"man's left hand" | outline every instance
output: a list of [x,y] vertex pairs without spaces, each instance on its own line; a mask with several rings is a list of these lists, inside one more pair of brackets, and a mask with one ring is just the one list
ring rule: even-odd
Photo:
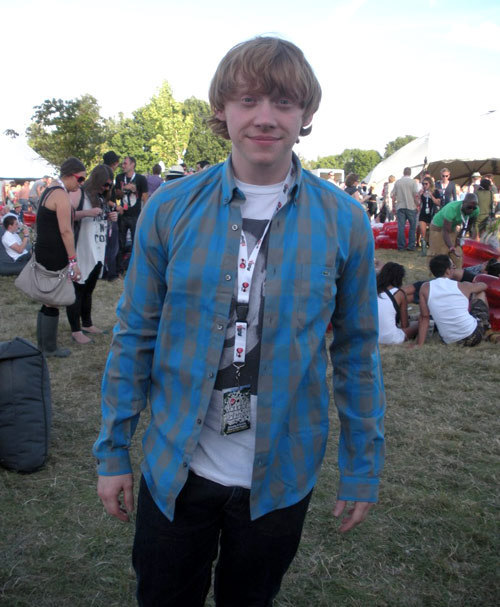
[[[362,523],[367,516],[370,510],[374,504],[370,502],[354,502],[353,506],[347,513],[346,517],[342,518],[339,530],[341,533],[345,533],[349,531],[359,524]],[[347,502],[343,500],[337,500],[333,512],[335,517],[340,518],[344,512]]]

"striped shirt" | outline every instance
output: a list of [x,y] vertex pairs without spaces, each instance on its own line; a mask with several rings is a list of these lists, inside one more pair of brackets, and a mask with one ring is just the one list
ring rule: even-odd
[[[326,381],[327,361],[325,331],[331,319],[335,334],[330,350],[334,371],[334,398],[340,421],[339,465],[340,471],[339,499],[376,502],[384,455],[383,420],[385,401],[378,345],[377,306],[372,234],[366,213],[360,205],[336,187],[302,169],[296,156],[297,177],[286,204],[275,216],[270,227],[258,387],[257,427],[250,502],[252,519],[296,503],[314,487],[324,454],[328,433],[329,392]],[[176,498],[184,485],[211,396],[223,349],[237,269],[243,195],[235,186],[230,157],[226,162],[189,177],[162,186],[148,202],[140,216],[129,270],[117,311],[118,321],[103,378],[102,428],[94,449],[100,475],[117,475],[131,472],[129,448],[141,411],[149,404],[152,418],[144,435],[142,472],[157,506],[172,521]]]

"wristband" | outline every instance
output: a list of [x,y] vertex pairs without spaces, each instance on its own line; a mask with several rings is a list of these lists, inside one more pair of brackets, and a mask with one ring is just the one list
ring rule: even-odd
[[75,254],[74,256],[68,257],[68,261],[71,263],[76,263],[77,259]]

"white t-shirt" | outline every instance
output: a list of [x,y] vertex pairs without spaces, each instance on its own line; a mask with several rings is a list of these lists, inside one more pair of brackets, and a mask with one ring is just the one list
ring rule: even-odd
[[[77,259],[82,278],[78,283],[83,284],[89,276],[90,272],[94,269],[98,262],[104,263],[107,234],[107,220],[105,220],[101,214],[96,217],[85,217],[80,220],[80,227],[76,250]],[[91,202],[85,194],[83,210],[90,210],[92,207]]]
[[[405,341],[405,334],[403,330],[397,327],[396,322],[396,311],[392,302],[386,293],[382,292],[377,296],[379,328],[379,338],[378,340],[380,344],[391,345],[400,344]],[[399,289],[394,288],[389,291],[394,295]]]
[[22,245],[22,240],[18,234],[10,232],[6,230],[2,237],[2,243],[8,254],[15,262],[19,257],[28,253],[28,249],[24,249],[22,253],[17,252],[11,248],[11,245],[14,244]]
[[[235,305],[238,285],[236,284],[231,307],[230,320],[227,327],[225,342],[215,386],[202,429],[199,442],[191,460],[191,468],[196,474],[225,486],[251,487],[255,446],[257,415],[257,385],[260,356],[260,346],[269,231],[262,243],[256,262],[251,285],[248,316],[247,343],[245,365],[241,371],[240,386],[250,385],[250,429],[228,435],[222,434],[223,391],[237,386],[233,364],[233,357],[236,317]],[[273,217],[284,183],[266,186],[255,186],[235,180],[237,186],[244,194],[246,199],[241,208],[243,227],[250,255],[256,243],[261,237],[269,220]]]

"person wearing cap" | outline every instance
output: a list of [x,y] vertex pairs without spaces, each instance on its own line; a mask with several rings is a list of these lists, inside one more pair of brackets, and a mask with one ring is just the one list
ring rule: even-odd
[[173,165],[169,170],[166,175],[166,181],[171,181],[185,176],[185,171],[183,166],[181,165]]
[[[470,234],[471,238],[475,238],[477,233],[476,226],[476,221],[479,214],[478,199],[476,194],[468,193],[465,197],[463,201],[458,200],[449,203],[434,215],[431,222],[429,230],[429,252],[431,256],[446,254],[450,256],[457,268],[461,269],[463,260],[462,255],[461,241],[468,231]],[[456,232],[459,225],[460,231]]]
[[119,249],[117,264],[118,272],[122,274],[126,271],[128,264],[125,259],[125,255],[127,248],[127,234],[130,230],[130,235],[133,245],[137,222],[139,216],[142,208],[142,204],[146,202],[148,195],[148,188],[147,181],[145,176],[135,172],[136,162],[134,157],[130,156],[126,156],[122,163],[123,172],[117,176],[116,181],[115,191],[117,199],[121,200],[121,204],[117,208],[119,215],[118,225]]
[[23,223],[23,211],[21,203],[19,201],[15,201],[13,205],[13,210],[9,211],[6,215],[13,216],[21,223]]
[[471,178],[471,183],[468,189],[468,193],[477,193],[477,191],[480,185],[481,179],[481,174],[477,171],[472,173]]

